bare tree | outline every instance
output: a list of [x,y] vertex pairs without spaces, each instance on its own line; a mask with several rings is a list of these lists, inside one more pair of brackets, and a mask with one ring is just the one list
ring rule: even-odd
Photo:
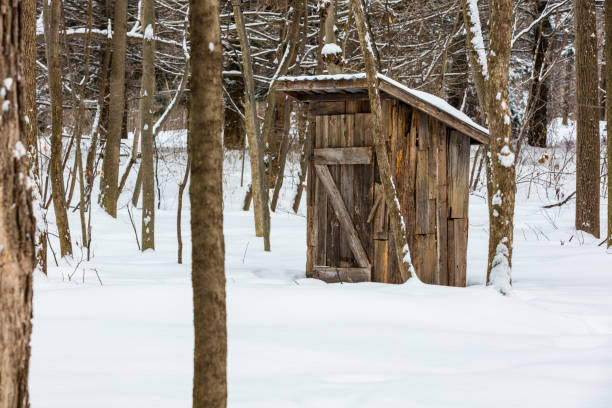
[[125,70],[127,17],[127,0],[118,0],[115,2],[112,38],[112,55],[110,81],[109,126],[109,131],[106,139],[100,190],[100,202],[108,214],[116,218],[117,212],[119,163],[120,159],[120,146],[125,104]]
[[373,50],[372,41],[365,16],[362,0],[350,0],[357,28],[366,69],[372,121],[373,137],[378,165],[386,204],[389,211],[389,216],[392,234],[396,244],[396,255],[401,277],[405,281],[416,275],[411,259],[406,232],[406,224],[403,218],[388,158],[388,154],[384,137],[381,99],[378,84],[376,60]]
[[488,57],[485,48],[477,0],[464,0],[464,22],[466,26],[466,39],[469,44],[468,55],[479,102],[484,118],[489,121],[490,144],[484,158],[486,162],[487,185],[490,231],[487,270],[487,283],[495,286],[503,293],[507,292],[511,283],[511,275],[514,211],[516,187],[514,148],[512,144],[512,131],[508,93],[509,89],[509,75],[513,10],[511,0],[490,1],[490,40]]
[[575,41],[576,57],[576,119],[577,141],[576,168],[576,214],[575,225],[577,230],[581,230],[591,234],[599,239],[600,234],[600,151],[599,128],[600,105],[598,93],[597,44],[596,27],[595,4],[594,0],[574,0]]
[[53,203],[60,245],[61,256],[72,255],[72,246],[68,219],[66,209],[66,205],[63,174],[62,146],[63,126],[63,107],[61,55],[59,38],[62,9],[62,0],[52,0],[45,6],[45,17],[47,29],[46,47],[49,77],[49,89],[51,100],[52,122],[50,170]]
[[[548,62],[546,58],[549,46],[549,40],[552,30],[549,18],[542,18],[535,28],[534,60],[532,74],[532,80],[530,95],[533,113],[529,119],[529,126],[527,140],[529,145],[539,147],[546,147],[547,143],[547,107],[549,96],[549,88],[547,79],[543,78],[543,74],[546,70],[548,66]],[[543,15],[549,2],[548,0],[534,0],[536,15]]]
[[321,50],[323,62],[324,62],[329,74],[337,74],[342,73],[342,48],[336,43],[337,39],[336,31],[337,29],[336,24],[337,20],[336,15],[336,0],[319,0],[318,6],[320,14],[321,22],[323,26],[324,43]]
[[141,165],[142,189],[143,196],[142,201],[142,250],[154,249],[155,203],[153,153],[153,101],[155,89],[155,74],[154,61],[155,41],[154,37],[155,15],[153,0],[142,0],[143,54],[142,68],[143,67],[140,105],[141,141],[142,161]]
[[19,22],[24,13],[33,13],[23,7],[34,7],[32,2],[2,2],[2,22],[4,27],[10,27],[10,30],[0,30],[0,41],[2,48],[0,59],[0,77],[3,81],[0,85],[0,102],[3,108],[0,121],[0,203],[0,408],[29,408],[28,379],[32,309],[32,273],[35,262],[35,221],[32,205],[32,183],[28,182],[30,169],[26,147],[28,143],[24,108],[32,108],[24,101],[32,90],[27,88],[33,81],[23,79],[22,61],[23,50],[31,48],[33,37],[22,35]]
[[243,76],[245,87],[245,118],[251,168],[252,182],[251,186],[254,197],[254,212],[256,235],[264,237],[264,249],[270,252],[270,218],[267,189],[265,181],[263,151],[261,131],[255,105],[255,90],[249,40],[246,29],[239,1],[233,0],[232,6],[242,53]]
[[488,106],[489,131],[491,135],[489,147],[489,162],[490,190],[493,194],[490,198],[490,233],[487,281],[497,287],[504,294],[511,283],[511,274],[516,184],[514,147],[511,142],[512,138],[512,127],[510,117],[509,86],[510,57],[512,34],[513,0],[491,0],[490,5],[490,48],[488,56],[488,79],[486,83],[486,99]]
[[190,12],[191,54],[190,112],[189,122],[191,157],[191,181],[190,185],[192,248],[192,272],[195,342],[194,363],[193,408],[218,408],[227,406],[227,343],[224,257],[222,171],[223,158],[221,134],[223,117],[222,76],[222,51],[220,38],[219,5],[217,0],[191,1]]
[[607,130],[607,155],[608,203],[608,233],[607,245],[609,252],[612,247],[612,158],[612,137],[611,133],[612,125],[612,1],[605,1],[605,28],[606,36],[605,40],[606,76],[606,108]]

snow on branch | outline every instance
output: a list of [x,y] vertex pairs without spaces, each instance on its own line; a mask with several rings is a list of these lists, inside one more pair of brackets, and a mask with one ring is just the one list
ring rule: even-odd
[[484,77],[488,79],[488,68],[485,48],[480,19],[477,0],[466,0],[468,6],[467,13],[470,18],[470,30],[473,35],[471,42],[474,49],[477,54],[478,62],[481,66],[481,70]]

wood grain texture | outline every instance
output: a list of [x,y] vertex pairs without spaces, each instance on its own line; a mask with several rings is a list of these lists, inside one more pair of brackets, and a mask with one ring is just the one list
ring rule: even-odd
[[[316,244],[314,265],[325,265],[327,261],[326,253],[327,241],[327,229],[328,225],[327,218],[327,194],[325,189],[318,178],[313,176],[315,195],[314,209],[315,223],[315,228],[314,237]],[[327,122],[324,116],[316,116],[316,136],[315,147],[321,147],[327,146]],[[314,176],[314,165],[310,165]]]
[[[327,189],[328,199],[327,211],[328,215],[327,240],[327,260],[325,265],[332,266],[340,266],[341,221],[337,215],[330,194],[329,189]],[[341,146],[340,135],[342,132],[342,115],[325,116],[327,123],[327,138],[328,146],[334,148]],[[340,174],[340,165],[332,165],[330,166],[324,166],[329,172],[334,184],[339,192]]]
[[322,184],[325,188],[332,206],[344,233],[347,234],[348,242],[357,262],[360,267],[369,267],[370,265],[367,255],[360,241],[349,214],[342,200],[342,198],[334,182],[330,172],[326,165],[315,165],[314,167],[317,175]]
[[[339,166],[340,174],[339,185],[341,196],[347,210],[353,208],[354,204],[354,164],[368,164],[362,162],[361,158],[369,158],[371,162],[372,153],[371,149],[364,147],[352,147],[354,135],[354,117],[351,115],[341,115],[340,138],[340,146],[346,146],[335,150],[340,150],[346,154],[348,160],[343,160]],[[339,265],[346,267],[353,266],[353,256],[349,245],[346,239],[340,239],[340,254]],[[352,215],[349,210],[349,214],[353,219]]]
[[[433,284],[464,286],[465,282],[467,235],[467,213],[469,157],[469,138],[429,116],[398,101],[388,99],[382,101],[383,115],[383,135],[387,145],[389,164],[396,180],[397,193],[416,270],[423,282]],[[313,251],[318,254],[312,267],[312,276],[328,281],[343,282],[355,281],[346,271],[360,267],[341,218],[351,221],[366,258],[371,265],[371,280],[376,282],[401,283],[394,242],[389,232],[389,214],[382,193],[376,158],[364,159],[370,154],[373,141],[370,130],[371,122],[368,113],[360,113],[360,101],[347,101],[344,108],[345,113],[317,116],[317,135],[311,163],[320,169],[325,167],[347,214],[338,216],[335,203],[315,168],[316,179],[314,183],[315,197],[312,207],[315,213],[317,234],[310,234],[313,240]],[[451,193],[462,206],[455,205],[454,214],[458,222],[451,218]],[[325,102],[328,112],[338,107],[338,103]],[[335,269],[344,271],[339,280]],[[326,275],[315,273],[315,269],[324,270]],[[326,200],[325,205],[319,201],[323,196]]]
[[[371,147],[339,147],[335,148],[314,148],[313,157],[314,164],[337,165],[346,165],[371,164],[372,161],[373,151]],[[348,145],[352,144],[352,135],[355,130],[345,131],[341,145]],[[354,126],[354,121],[350,120],[350,116],[345,118],[344,115],[341,115],[346,124],[351,123],[349,126]]]
[[456,131],[451,131],[450,133],[448,149],[447,176],[449,182],[448,187],[448,197],[450,212],[449,218],[467,218],[468,214],[469,178],[469,172],[470,146],[468,137]]
[[[316,196],[315,191],[315,186],[316,178],[313,174],[313,169],[309,164],[307,173],[306,196],[306,202],[307,208],[306,212],[307,232],[306,274],[307,277],[312,277],[313,267],[315,263],[315,250],[317,242],[315,236],[315,200]],[[313,148],[316,137],[316,118],[309,112],[308,117],[309,125],[307,138],[305,142],[309,145],[305,147],[305,151],[309,151]]]
[[[358,235],[361,239],[364,249],[368,255],[369,259],[373,259],[372,225],[367,222],[367,218],[374,202],[374,172],[375,170],[373,165],[354,165],[353,168],[354,179],[353,180],[353,189],[354,195],[352,216]],[[353,145],[356,147],[371,147],[373,143],[372,136],[370,115],[367,113],[354,113],[354,126]],[[360,107],[356,106],[353,108],[357,109]]]
[[357,268],[348,268],[326,267],[322,267],[316,266],[314,269],[314,275],[315,277],[328,283],[335,283],[344,282],[348,283],[367,282],[371,280],[371,267]]
[[447,193],[447,160],[448,138],[446,126],[442,124],[438,130],[439,135],[438,154],[438,186],[437,190],[438,194],[438,206],[436,214],[437,220],[436,238],[437,242],[438,260],[438,271],[435,280],[435,284],[448,285],[447,260],[447,255],[448,247],[447,242],[448,238],[447,231],[448,206]]
[[450,286],[466,287],[467,247],[467,232],[468,224],[466,219],[448,219],[448,280]]

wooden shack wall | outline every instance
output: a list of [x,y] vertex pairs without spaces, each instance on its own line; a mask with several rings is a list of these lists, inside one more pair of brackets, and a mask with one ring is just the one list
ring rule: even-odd
[[[414,264],[420,279],[427,283],[457,286],[465,286],[467,238],[467,208],[470,141],[468,137],[450,129],[438,120],[395,99],[383,99],[384,126],[390,163],[395,175],[397,192],[407,229],[407,234]],[[378,282],[401,283],[386,207],[382,198],[382,190],[377,168],[371,173],[363,166],[330,166],[330,172],[338,185],[348,210],[356,226],[363,229],[359,234],[372,266],[372,280]],[[313,173],[309,171],[307,189],[307,226],[308,232],[307,275],[312,277],[313,265],[340,267],[354,267],[350,251],[341,240],[341,232],[333,211]],[[353,115],[370,111],[366,101],[348,101],[315,102],[310,104],[310,113],[316,126],[311,126],[313,147],[332,147],[363,146],[363,142],[372,143],[362,131],[369,128],[369,121],[364,122],[364,115]],[[358,135],[358,140],[347,140],[347,134]],[[371,212],[371,220],[367,224],[362,221]],[[344,130],[347,126],[355,127],[352,131]]]

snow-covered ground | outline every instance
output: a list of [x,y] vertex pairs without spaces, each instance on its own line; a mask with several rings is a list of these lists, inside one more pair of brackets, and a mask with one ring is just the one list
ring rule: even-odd
[[[545,407],[612,408],[612,258],[596,240],[573,230],[574,202],[545,211],[542,204],[559,201],[523,181],[517,199],[512,293],[507,297],[484,285],[488,220],[485,200],[477,195],[471,196],[467,288],[451,288],[417,284],[391,285],[371,283],[330,285],[304,277],[305,251],[305,217],[287,212],[292,195],[295,166],[289,168],[279,211],[272,216],[272,253],[264,253],[261,239],[255,238],[251,214],[240,210],[245,189],[239,187],[240,163],[235,156],[226,161],[224,223],[225,227],[229,345],[228,372],[229,407],[471,407]],[[156,213],[156,252],[139,253],[126,208],[122,208],[116,221],[95,208],[93,216],[94,258],[77,266],[81,256],[77,248],[75,260],[55,268],[50,253],[49,277],[36,274],[31,369],[32,407],[190,407],[191,399],[193,346],[188,193],[183,214],[184,265],[176,264],[176,184],[182,177],[182,167],[171,164],[170,155],[159,166],[163,192],[162,209]],[[69,213],[74,241],[80,241],[78,213]],[[121,200],[122,207],[129,199],[133,176]],[[139,230],[141,213],[134,209],[135,222]],[[602,200],[602,221],[607,216]]]

